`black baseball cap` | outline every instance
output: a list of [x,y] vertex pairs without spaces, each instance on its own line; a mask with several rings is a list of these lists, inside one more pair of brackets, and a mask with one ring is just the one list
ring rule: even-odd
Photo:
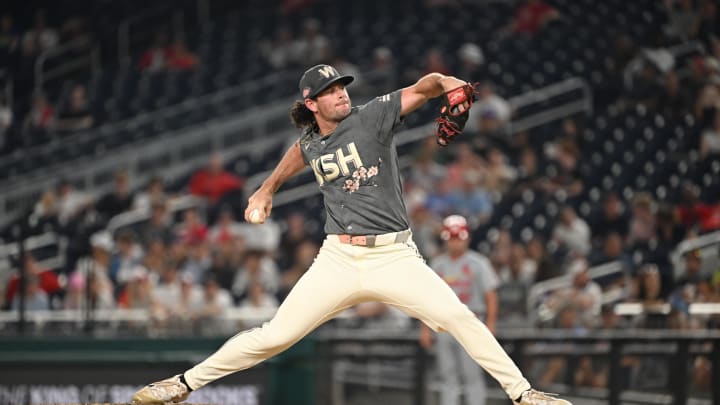
[[345,85],[347,85],[353,81],[355,77],[348,75],[340,75],[336,69],[329,65],[319,64],[305,71],[299,82],[299,88],[302,98],[314,98],[321,92],[337,81],[341,82]]

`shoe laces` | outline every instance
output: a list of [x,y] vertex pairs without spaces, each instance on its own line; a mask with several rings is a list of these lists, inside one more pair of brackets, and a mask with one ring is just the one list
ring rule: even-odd
[[523,395],[524,399],[532,400],[534,404],[539,405],[551,405],[555,402],[556,398],[559,394],[551,393],[546,393],[532,389],[529,390]]
[[164,400],[171,400],[180,397],[185,394],[186,390],[180,381],[174,380],[170,381],[163,381],[151,384],[149,387],[152,392],[154,397]]

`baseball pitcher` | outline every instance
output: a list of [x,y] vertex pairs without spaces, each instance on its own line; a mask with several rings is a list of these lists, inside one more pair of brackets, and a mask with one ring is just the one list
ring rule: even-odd
[[313,264],[293,288],[272,319],[261,327],[237,334],[207,359],[181,374],[146,386],[133,396],[134,404],[155,404],[184,401],[191,392],[226,375],[249,368],[283,351],[322,324],[346,309],[361,302],[378,301],[391,305],[421,320],[435,331],[447,331],[461,344],[472,358],[498,381],[511,399],[521,404],[565,405],[569,402],[534,390],[488,329],[437,274],[425,264],[412,239],[402,191],[398,158],[393,138],[406,116],[433,98],[442,97],[440,116],[437,120],[437,141],[446,146],[462,132],[475,96],[473,86],[454,77],[432,72],[408,87],[380,96],[361,106],[353,107],[346,88],[353,80],[353,76],[341,75],[333,66],[317,64],[302,74],[299,84],[301,99],[291,106],[291,119],[302,131],[299,139],[286,153],[272,173],[249,199],[245,219],[250,222],[261,223],[270,215],[273,195],[284,182],[308,165],[312,168],[324,200],[327,217],[325,228],[327,236]]

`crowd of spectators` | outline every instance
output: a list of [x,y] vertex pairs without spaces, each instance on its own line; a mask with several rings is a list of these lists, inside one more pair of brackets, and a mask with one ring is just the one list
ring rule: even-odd
[[[514,113],[499,84],[484,81],[464,134],[451,148],[440,149],[431,137],[419,144],[404,184],[414,236],[425,257],[439,254],[439,219],[450,214],[466,215],[473,230],[486,230],[496,206],[509,196],[531,195],[558,208],[542,221],[550,221],[549,232],[517,235],[502,227],[489,230],[476,244],[483,245],[500,278],[501,320],[521,324],[534,314],[528,313],[527,292],[535,283],[563,275],[572,280],[565,289],[552,292],[541,302],[545,324],[578,329],[602,328],[608,304],[625,301],[669,304],[672,312],[653,326],[688,328],[718,326],[715,318],[699,320],[688,316],[689,303],[719,301],[720,275],[709,273],[698,250],[688,254],[682,268],[676,268],[669,255],[679,242],[720,228],[720,203],[699,200],[699,185],[685,182],[681,199],[669,201],[643,191],[631,196],[610,189],[586,211],[578,210],[589,194],[580,164],[586,153],[582,135],[593,123],[573,116],[551,127],[555,134],[539,141],[528,131],[513,132],[510,123]],[[38,230],[55,229],[81,242],[71,243],[70,266],[52,283],[30,255],[24,262],[28,308],[74,308],[91,303],[97,308],[146,308],[161,325],[173,325],[174,319],[218,316],[226,307],[275,308],[311,263],[321,237],[300,212],[256,228],[237,222],[244,179],[223,169],[220,155],[214,155],[205,169],[198,170],[182,190],[203,199],[202,209],[171,210],[176,195],[167,191],[161,178],[154,179],[145,190],[133,191],[127,173],[117,173],[112,192],[95,199],[65,182],[43,194],[32,212],[30,223]],[[617,36],[617,47],[604,63],[611,76],[607,88],[618,88],[612,103],[619,108],[642,107],[678,120],[695,119],[701,131],[696,149],[701,161],[717,157],[720,134],[720,41],[711,23],[718,8],[711,2],[667,2],[667,30],[641,46],[628,36]],[[338,53],[317,19],[305,19],[298,34],[286,25],[278,28],[274,39],[257,44],[261,54],[272,68],[279,69],[329,61],[358,76],[359,87],[379,91],[395,89],[411,76],[430,71],[452,73],[457,66],[469,80],[483,79],[485,56],[477,43],[460,44],[450,59],[440,48],[429,48],[415,68],[396,66],[391,49],[376,47],[372,59],[360,69]],[[70,89],[67,101],[56,106],[38,94],[22,124],[26,128],[71,131],[95,126],[86,87],[79,83]],[[54,47],[64,38],[38,14],[34,26],[20,36],[9,15],[2,18],[1,57],[15,58],[27,47]],[[170,46],[166,35],[159,33],[153,45],[139,57],[137,68],[150,73],[168,69],[191,69],[199,63],[180,37]],[[500,34],[531,37],[565,17],[551,6],[536,0],[523,2]],[[709,51],[680,62],[665,48],[676,37],[703,42]],[[128,211],[144,212],[142,224],[109,234],[100,232],[111,218]],[[588,267],[618,260],[624,269],[620,276],[589,280]],[[17,286],[5,288],[3,307],[16,307]],[[0,110],[0,129],[15,121],[11,112]],[[683,18],[694,21],[691,30],[681,30]],[[638,260],[638,249],[651,252]],[[170,304],[182,300],[183,309]]]
[[[404,190],[415,242],[428,260],[441,253],[440,220],[448,214],[464,214],[474,232],[473,245],[488,256],[500,280],[498,329],[530,325],[563,329],[576,336],[605,329],[719,329],[720,315],[691,315],[693,303],[720,303],[720,270],[715,263],[720,254],[693,248],[676,261],[670,256],[681,241],[720,230],[720,201],[702,198],[702,185],[683,179],[679,195],[670,198],[652,193],[607,189],[596,199],[589,199],[588,180],[593,174],[583,171],[582,161],[590,154],[583,135],[597,123],[577,115],[543,127],[550,136],[512,129],[513,110],[500,84],[485,80],[485,57],[479,45],[467,42],[450,51],[431,47],[414,66],[397,67],[392,49],[380,46],[363,66],[345,59],[316,19],[306,19],[297,33],[289,26],[279,26],[273,38],[256,44],[266,63],[274,69],[295,68],[326,61],[357,77],[350,94],[377,94],[392,90],[427,71],[452,73],[472,81],[483,80],[465,132],[450,148],[438,148],[432,135],[418,144],[405,175]],[[244,177],[224,169],[221,155],[214,155],[178,189],[170,190],[160,177],[138,189],[126,172],[115,174],[113,190],[97,198],[65,181],[42,194],[27,221],[36,233],[53,229],[69,238],[66,267],[47,270],[32,253],[13,264],[25,274],[22,292],[19,273],[0,278],[2,308],[16,310],[23,295],[25,309],[135,309],[149,312],[154,333],[194,330],[198,333],[229,333],[252,325],[271,314],[312,263],[322,240],[317,218],[309,218],[303,208],[260,226],[241,223]],[[618,34],[615,47],[603,63],[609,79],[597,96],[618,109],[642,108],[676,122],[696,122],[697,140],[679,153],[697,156],[698,161],[711,163],[720,153],[720,37],[717,5],[710,1],[666,1],[668,20],[664,30],[645,42]],[[55,103],[38,93],[27,115],[18,119],[0,96],[0,144],[9,127],[21,125],[27,137],[52,131],[74,131],[96,125],[86,87],[77,83],[67,92],[67,100]],[[577,387],[607,387],[608,363],[583,357],[575,368],[559,357],[538,361],[529,368],[543,388],[570,381]],[[199,62],[179,37],[171,46],[162,32],[134,65],[146,74],[195,68]],[[548,206],[545,230],[522,234],[493,221],[495,210],[508,199],[529,197]],[[8,15],[0,21],[0,58],[23,56],[23,48],[54,46],[63,39],[41,19],[22,36]],[[524,1],[498,35],[531,38],[565,17],[557,10],[539,0]],[[355,317],[346,324],[409,325],[401,314],[382,305],[369,304],[352,309]],[[653,362],[629,356],[622,361],[633,386],[664,387],[668,378],[651,374]],[[667,48],[678,39],[701,42],[706,52],[677,60]],[[566,284],[528,302],[533,285],[563,276]],[[707,359],[699,356],[693,364],[693,385],[707,388]],[[117,229],[105,229],[112,218],[131,211],[142,219]],[[622,271],[593,279],[589,268],[615,261]],[[621,303],[641,304],[641,313],[620,316],[614,308]],[[231,308],[242,312],[246,321],[241,325],[223,321]],[[188,194],[202,202],[177,211],[174,203]]]

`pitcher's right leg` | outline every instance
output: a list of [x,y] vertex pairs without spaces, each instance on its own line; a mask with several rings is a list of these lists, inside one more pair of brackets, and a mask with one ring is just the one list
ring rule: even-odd
[[261,327],[242,332],[229,339],[219,350],[184,374],[190,388],[196,389],[224,376],[253,366],[283,351],[320,325],[335,316],[340,312],[356,303],[358,298],[359,284],[355,274],[347,263],[341,263],[320,252],[314,263],[293,288],[272,319]]
[[132,404],[163,404],[167,402],[180,402],[188,397],[190,389],[197,389],[226,375],[251,367],[268,358],[286,349],[321,324],[337,315],[341,311],[363,300],[357,273],[349,256],[345,255],[335,246],[326,242],[310,268],[298,282],[281,305],[273,319],[261,327],[243,332],[229,339],[220,349],[203,361],[183,374],[146,386],[135,394],[132,400]]

